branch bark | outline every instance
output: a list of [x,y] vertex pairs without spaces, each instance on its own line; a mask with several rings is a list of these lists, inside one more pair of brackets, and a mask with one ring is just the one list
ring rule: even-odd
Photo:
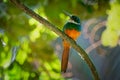
[[33,18],[40,22],[40,23],[44,25],[49,29],[52,31],[53,31],[62,38],[68,41],[68,42],[75,50],[79,52],[79,54],[88,65],[92,73],[94,80],[100,80],[99,76],[94,65],[85,51],[78,45],[77,44],[77,43],[68,36],[65,34],[59,29],[54,25],[42,17],[40,16],[32,10],[26,6],[21,2],[18,0],[9,0],[23,11],[29,15]]

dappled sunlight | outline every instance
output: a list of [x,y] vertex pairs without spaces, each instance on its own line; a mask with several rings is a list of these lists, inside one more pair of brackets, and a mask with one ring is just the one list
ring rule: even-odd
[[[30,37],[30,39],[32,42],[35,42],[37,38],[38,39],[38,38],[41,38],[42,36],[43,40],[48,39],[47,37],[56,38],[57,36],[55,33],[47,29],[47,28],[44,27],[45,26],[33,19],[33,18],[29,19],[29,23],[31,26],[35,25],[35,28],[30,32],[29,37]],[[44,35],[44,34],[47,34],[47,35]],[[49,35],[49,36],[48,35]]]
[[[10,59],[11,61],[11,56],[12,56],[9,52],[8,55],[4,55],[6,54],[3,52],[1,54],[1,60],[2,58],[0,65],[1,67],[2,65],[4,69],[8,68],[10,66],[11,62]],[[4,58],[5,58],[5,59],[4,60]]]
[[118,4],[116,0],[115,2],[111,3],[111,7],[109,11],[108,9],[107,12],[109,16],[108,15],[108,20],[106,24],[107,28],[102,35],[102,44],[105,46],[115,47],[116,46],[119,44],[120,30],[120,5],[119,2]]
[[37,26],[38,24],[41,25],[39,22],[32,18],[30,19],[29,20],[29,25],[32,26],[33,25]]
[[102,38],[102,42],[104,46],[108,46],[113,47],[117,46],[119,38],[119,36],[115,31],[109,30],[105,30],[107,31],[104,31],[101,38]]
[[66,23],[67,20],[68,22],[69,17],[64,14],[65,13],[60,13],[59,16],[62,22],[65,23]]
[[40,28],[42,27],[37,27],[32,31],[30,33],[30,40],[33,42],[40,37]]

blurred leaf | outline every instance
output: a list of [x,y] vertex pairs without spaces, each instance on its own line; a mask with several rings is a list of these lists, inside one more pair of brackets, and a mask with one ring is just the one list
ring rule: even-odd
[[104,46],[108,46],[115,47],[117,44],[119,37],[119,36],[115,31],[109,30],[107,30],[103,32],[102,37],[102,44],[103,42]]
[[115,47],[118,43],[119,38],[120,34],[120,4],[117,2],[113,2],[115,3],[111,3],[111,8],[108,12],[108,16],[109,14],[107,24],[107,28],[102,35],[102,41],[103,45],[108,46]]

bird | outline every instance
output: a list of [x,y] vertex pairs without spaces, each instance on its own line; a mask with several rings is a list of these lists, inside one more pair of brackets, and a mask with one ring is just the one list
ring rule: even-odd
[[[80,18],[74,15],[73,15],[66,13],[64,13],[70,17],[70,18],[64,26],[63,28],[63,32],[67,35],[74,40],[77,40],[78,36],[79,37],[81,33],[81,27]],[[65,73],[67,69],[69,57],[70,45],[64,38],[63,40],[63,50],[61,64],[61,72],[64,72]]]

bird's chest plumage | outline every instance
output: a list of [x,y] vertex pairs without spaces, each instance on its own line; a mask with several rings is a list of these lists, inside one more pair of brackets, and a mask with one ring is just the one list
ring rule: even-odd
[[69,23],[65,24],[65,25],[63,29],[64,32],[70,37],[75,40],[79,37],[81,29],[81,26],[73,23]]
[[76,29],[66,29],[65,32],[68,36],[75,40],[79,37],[80,33],[81,32],[74,30]]

